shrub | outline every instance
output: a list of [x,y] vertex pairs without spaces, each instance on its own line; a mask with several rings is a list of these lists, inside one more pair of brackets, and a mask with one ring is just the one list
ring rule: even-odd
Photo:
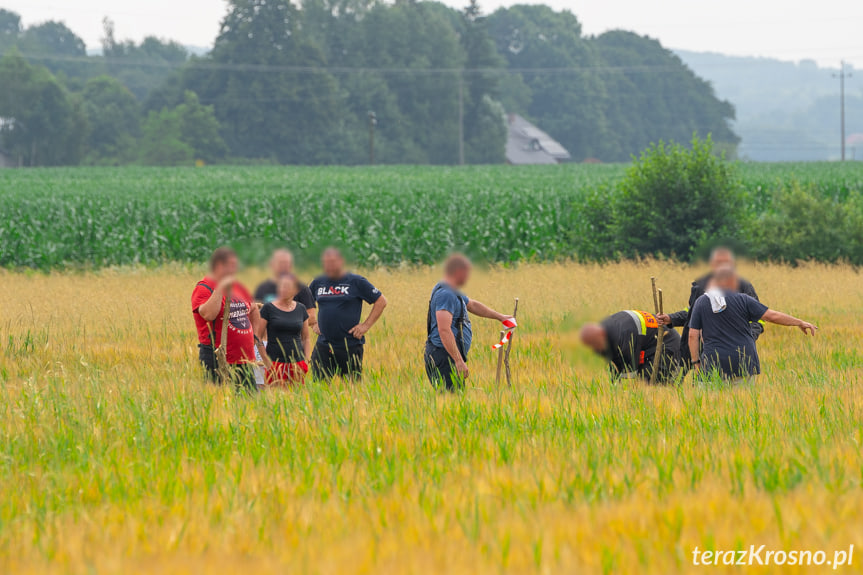
[[618,187],[614,199],[614,235],[618,250],[625,256],[630,257],[646,254],[655,254],[690,259],[710,241],[731,239],[740,228],[743,216],[741,187],[735,175],[733,166],[722,157],[714,154],[712,139],[701,140],[694,137],[690,149],[678,144],[659,143],[651,146],[632,165]]
[[770,208],[753,222],[752,228],[747,235],[751,238],[753,255],[760,259],[770,259],[791,262],[810,260],[833,262],[843,260],[859,265],[863,263],[863,207],[860,197],[843,202],[819,195],[816,190],[796,183],[775,193]]

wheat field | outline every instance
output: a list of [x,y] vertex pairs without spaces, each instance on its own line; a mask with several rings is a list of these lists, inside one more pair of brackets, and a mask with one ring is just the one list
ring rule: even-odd
[[[807,340],[798,331],[770,326],[759,343],[765,373],[756,384],[733,388],[712,384],[662,388],[610,383],[602,362],[577,344],[577,325],[625,308],[652,309],[649,276],[656,275],[669,308],[684,308],[696,268],[652,261],[611,265],[541,264],[478,271],[467,293],[507,312],[519,296],[519,324],[513,350],[514,387],[497,388],[494,381],[496,325],[476,319],[470,389],[457,396],[431,391],[421,366],[427,296],[438,275],[434,269],[365,270],[391,303],[368,339],[365,382],[357,386],[310,384],[301,389],[245,397],[201,384],[189,295],[202,270],[183,266],[50,273],[0,272],[0,381],[0,573],[664,573],[691,572],[693,547],[734,549],[753,544],[782,549],[836,549],[863,543],[863,392],[858,384],[863,374],[863,281],[851,267],[750,265],[742,270],[768,305],[817,323],[820,336]],[[264,272],[247,269],[243,279],[253,285]],[[846,571],[860,570],[863,554]]]

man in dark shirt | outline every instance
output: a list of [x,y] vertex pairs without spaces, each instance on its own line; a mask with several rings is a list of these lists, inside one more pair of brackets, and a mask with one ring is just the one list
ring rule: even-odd
[[[344,256],[335,248],[329,248],[323,252],[322,260],[323,274],[311,282],[310,289],[319,309],[317,325],[312,329],[319,335],[312,357],[312,369],[315,377],[321,379],[332,379],[335,375],[357,380],[361,377],[364,351],[365,335],[380,317],[387,304],[386,298],[365,277],[346,272]],[[365,321],[361,322],[363,302],[372,304],[372,309]]]
[[463,387],[469,373],[466,362],[472,341],[472,329],[469,314],[502,322],[509,320],[514,321],[512,317],[498,312],[481,303],[466,296],[461,291],[467,283],[472,270],[472,265],[466,257],[460,254],[454,254],[449,257],[444,265],[444,277],[433,289],[430,299],[427,320],[427,340],[424,355],[426,372],[432,385],[436,387],[443,385],[447,391],[454,391]]
[[[736,264],[734,253],[729,249],[724,247],[718,247],[712,251],[709,262],[711,272],[706,275],[695,280],[692,284],[688,307],[683,310],[670,314],[661,314],[657,316],[658,324],[675,327],[682,327],[681,341],[683,348],[680,352],[684,368],[689,369],[689,359],[688,346],[690,326],[690,315],[696,301],[705,293],[707,286],[716,270],[727,267],[735,268]],[[758,296],[752,284],[741,277],[738,288],[739,292],[746,294],[758,301]],[[754,341],[764,332],[764,324],[760,321],[754,321],[750,325]]]
[[653,315],[643,311],[627,310],[612,315],[597,324],[588,324],[582,327],[580,335],[582,342],[609,361],[609,367],[616,378],[628,379],[638,377],[649,383],[653,370],[659,329],[666,330],[656,383],[669,383],[675,381],[679,367],[680,337],[675,331],[659,325]]
[[[293,255],[288,249],[278,249],[272,253],[269,265],[271,272],[271,277],[260,284],[255,291],[254,298],[260,304],[270,303],[277,298],[278,282],[284,275],[294,275],[294,260]],[[309,286],[298,280],[298,292],[293,300],[304,305],[309,315],[309,326],[314,328],[316,321],[316,315],[315,302]]]
[[[691,362],[696,372],[719,373],[724,379],[736,382],[760,374],[761,370],[754,336],[750,327],[751,323],[762,320],[779,325],[799,327],[805,334],[814,335],[817,328],[809,323],[780,312],[772,310],[748,295],[739,293],[739,280],[733,267],[723,267],[714,273],[706,293],[698,299],[692,309],[688,345]],[[703,342],[703,352],[700,346]]]

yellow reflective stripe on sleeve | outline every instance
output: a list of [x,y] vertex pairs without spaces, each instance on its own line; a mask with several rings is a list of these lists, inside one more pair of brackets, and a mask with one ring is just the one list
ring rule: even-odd
[[642,335],[646,335],[647,331],[647,327],[645,319],[643,315],[644,314],[638,313],[638,317],[640,321],[640,334]]
[[758,323],[762,325],[762,326],[766,326],[766,322],[763,320],[758,320]]
[[624,310],[633,320],[640,335],[646,335],[647,331],[647,327],[645,319],[641,312],[633,310]]

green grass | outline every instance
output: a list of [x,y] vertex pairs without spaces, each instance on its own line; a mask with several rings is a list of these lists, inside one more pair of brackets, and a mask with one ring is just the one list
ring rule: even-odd
[[[765,375],[755,384],[736,388],[715,384],[662,388],[609,381],[602,361],[577,344],[576,325],[621,309],[650,306],[650,275],[658,277],[669,307],[685,306],[690,280],[702,270],[666,262],[629,262],[610,265],[532,264],[479,272],[469,287],[469,295],[503,310],[520,295],[519,327],[513,349],[514,388],[494,385],[495,356],[490,349],[500,325],[477,319],[468,391],[458,395],[437,394],[426,382],[420,356],[428,291],[439,276],[433,268],[366,271],[391,302],[368,338],[365,381],[359,385],[307,383],[306,387],[246,397],[203,385],[195,360],[195,333],[187,297],[201,271],[178,266],[45,274],[0,272],[6,290],[0,291],[0,385],[0,573],[501,573],[690,573],[692,548],[738,549],[753,544],[776,549],[848,549],[863,529],[863,432],[861,426],[863,360],[858,310],[863,304],[858,272],[844,266],[754,266],[744,270],[766,303],[818,323],[819,337],[807,339],[794,329],[769,327],[758,343]],[[242,280],[252,285],[264,272],[247,269]],[[831,298],[809,286],[830,282]]]

